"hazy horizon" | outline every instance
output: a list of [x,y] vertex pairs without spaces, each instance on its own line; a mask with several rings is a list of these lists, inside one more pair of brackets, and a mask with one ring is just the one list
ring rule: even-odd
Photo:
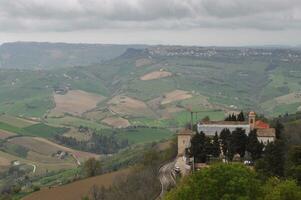
[[301,45],[301,2],[296,0],[285,1],[273,0],[240,1],[232,0],[225,1],[217,0],[167,0],[163,1],[131,0],[124,1],[116,0],[90,0],[86,1],[78,0],[70,0],[62,2],[57,0],[50,1],[42,0],[29,0],[25,2],[21,0],[0,2],[0,42],[22,41],[82,43],[127,44],[146,44],[212,46],[250,46],[273,45]]

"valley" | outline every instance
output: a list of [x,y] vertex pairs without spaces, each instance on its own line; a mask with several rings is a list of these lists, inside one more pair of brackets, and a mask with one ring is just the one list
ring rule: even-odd
[[[140,162],[146,149],[173,139],[177,130],[181,129],[191,122],[190,112],[197,112],[193,119],[193,123],[206,118],[213,120],[222,120],[230,113],[236,113],[242,110],[256,110],[260,116],[273,117],[295,113],[301,108],[300,87],[301,70],[300,65],[301,50],[297,49],[251,48],[247,47],[233,48],[169,46],[100,46],[111,55],[91,54],[91,58],[77,65],[70,61],[57,62],[70,54],[76,60],[81,57],[72,44],[65,50],[59,45],[52,44],[44,50],[39,50],[40,58],[36,57],[33,62],[22,65],[24,57],[16,54],[13,61],[0,47],[0,170],[3,174],[0,178],[0,188],[12,181],[14,177],[9,171],[13,169],[29,177],[30,181],[21,179],[19,183],[27,185],[20,197],[33,191],[35,186],[44,187],[62,185],[83,178],[83,163],[91,158],[95,158],[101,162],[105,172],[119,171]],[[37,44],[23,44],[30,51]],[[45,188],[39,193],[48,193]],[[33,193],[32,199],[38,198]],[[5,44],[14,46],[19,44]]]

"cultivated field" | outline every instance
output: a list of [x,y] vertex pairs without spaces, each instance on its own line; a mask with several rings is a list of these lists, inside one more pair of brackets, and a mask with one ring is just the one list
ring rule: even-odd
[[109,107],[110,111],[114,114],[116,113],[122,115],[141,116],[153,116],[153,113],[147,106],[144,102],[130,97],[124,96],[116,96],[108,102]]
[[102,96],[90,93],[80,90],[72,90],[68,92],[68,93],[64,95],[54,94],[55,107],[51,112],[52,115],[55,115],[67,113],[75,115],[82,115],[83,113],[96,107],[98,103],[106,99]]
[[17,117],[6,115],[0,115],[0,122],[2,122],[7,124],[12,125],[19,128],[23,128],[31,125],[37,124],[38,122],[33,121]]
[[12,160],[6,159],[8,158],[2,157],[0,155],[0,170],[4,167],[6,167],[10,165],[11,161]]
[[115,128],[125,128],[129,126],[130,126],[130,124],[128,120],[120,117],[110,117],[103,119],[101,122],[106,124]]
[[135,61],[135,65],[136,67],[140,67],[148,65],[151,65],[152,63],[153,62],[149,59],[145,58],[140,58],[142,59],[139,59]]
[[43,174],[47,172],[56,171],[73,168],[77,166],[75,160],[71,158],[62,160],[57,159],[50,156],[46,156],[35,152],[30,151],[29,150],[27,159],[19,157],[0,151],[0,171],[2,168],[2,170],[6,169],[11,166],[11,162],[14,161],[18,160],[21,164],[25,164],[33,166],[36,166],[36,170],[34,174],[39,175]]
[[268,101],[264,102],[262,105],[264,109],[278,114],[282,114],[287,112],[291,113],[291,112],[295,113],[297,110],[301,108],[301,93],[299,92],[296,92],[281,96],[280,96]]
[[47,200],[81,200],[82,197],[88,195],[91,187],[96,184],[99,187],[103,186],[107,188],[113,184],[114,180],[121,176],[124,176],[129,173],[130,169],[124,169],[126,170],[122,170],[102,175],[74,182],[73,183],[57,187],[51,188],[42,188],[41,191],[36,192],[29,195],[22,199],[25,200],[42,200],[40,199]]
[[163,78],[167,77],[172,76],[172,73],[171,72],[163,71],[153,71],[155,72],[151,72],[140,77],[140,80],[146,81],[147,80],[151,80]]
[[8,131],[0,130],[0,139],[5,139],[9,137],[14,136],[17,134],[9,132]]
[[296,93],[291,93],[287,95],[282,96],[275,98],[275,101],[280,104],[287,104],[296,103],[300,102],[301,104],[301,93],[294,92]]
[[174,91],[164,94],[164,97],[162,101],[161,100],[161,104],[166,104],[176,101],[178,101],[190,98],[193,96],[187,91],[181,90],[174,90]]
[[64,151],[71,153],[76,156],[77,159],[83,160],[87,159],[91,157],[96,157],[98,159],[99,155],[87,152],[78,151],[52,142],[44,138],[34,137],[18,137],[10,140],[8,141],[10,142],[24,147],[32,151],[45,155],[51,155],[59,150]]

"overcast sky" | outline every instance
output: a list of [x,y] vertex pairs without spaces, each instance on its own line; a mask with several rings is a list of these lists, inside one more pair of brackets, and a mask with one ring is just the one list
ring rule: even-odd
[[274,44],[287,45],[301,45],[301,0],[0,0],[0,43],[11,41],[39,41],[62,42],[91,43],[129,43],[160,44],[205,45],[221,45],[225,46],[250,45],[270,45]]

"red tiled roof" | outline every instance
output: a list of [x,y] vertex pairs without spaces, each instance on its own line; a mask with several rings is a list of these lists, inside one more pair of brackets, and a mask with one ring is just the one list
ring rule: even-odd
[[270,128],[269,124],[266,123],[260,120],[259,120],[255,122],[255,128],[260,129],[266,129]]

